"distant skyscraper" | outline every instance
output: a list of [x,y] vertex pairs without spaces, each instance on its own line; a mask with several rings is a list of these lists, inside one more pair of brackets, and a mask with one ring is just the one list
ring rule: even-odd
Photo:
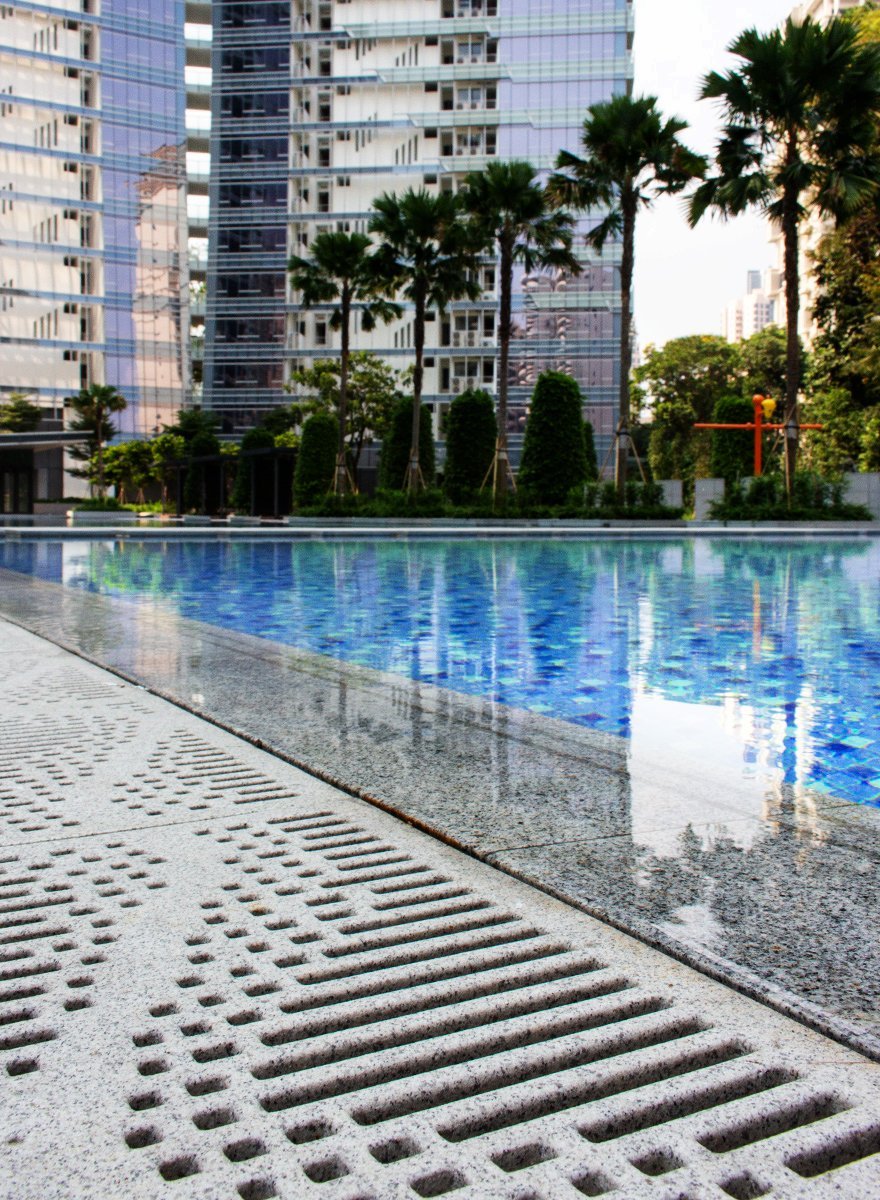
[[80,0],[81,6],[0,4],[0,272],[0,396],[23,391],[47,409],[59,412],[65,397],[94,382],[115,386],[130,403],[117,422],[125,433],[146,433],[181,409],[188,386],[184,161],[183,0]]
[[780,323],[775,298],[780,289],[779,270],[769,269],[764,272],[753,270],[747,272],[747,294],[731,302],[722,313],[722,335],[727,341],[734,343],[749,337],[771,325]]
[[[495,159],[523,158],[549,170],[560,147],[576,150],[587,106],[631,87],[633,15],[631,0],[571,0],[562,8],[548,0],[423,0],[417,7],[399,0],[271,0],[261,3],[214,5],[210,223],[204,400],[233,426],[250,424],[268,407],[290,399],[284,389],[293,369],[333,352],[339,341],[324,311],[305,311],[288,291],[285,262],[291,253],[306,255],[313,236],[323,230],[366,230],[372,201],[382,192],[419,188],[455,191],[468,173]],[[578,279],[516,273],[511,364],[511,427],[521,429],[534,381],[545,368],[568,371],[580,381],[599,436],[613,432],[620,330],[619,245],[610,245],[602,257],[587,252],[579,238],[585,273]],[[427,329],[425,398],[439,417],[454,396],[468,386],[497,387],[496,265],[486,260],[482,301],[452,305],[448,314],[433,313]],[[412,312],[356,342],[401,367],[412,361]]]

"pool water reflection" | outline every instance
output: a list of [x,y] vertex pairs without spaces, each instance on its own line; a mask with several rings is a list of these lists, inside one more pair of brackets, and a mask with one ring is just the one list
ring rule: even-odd
[[626,738],[653,741],[670,756],[695,744],[729,774],[800,785],[858,803],[880,804],[880,543],[867,539],[645,540],[628,541],[569,540],[515,541],[149,541],[10,542],[0,545],[0,565],[77,588],[171,610],[183,616],[481,697]]

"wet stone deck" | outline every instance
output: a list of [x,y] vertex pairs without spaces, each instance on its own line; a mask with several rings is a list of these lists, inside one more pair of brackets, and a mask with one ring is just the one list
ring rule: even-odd
[[84,1197],[377,1200],[453,1195],[462,1200],[563,1200],[616,1193],[636,1200],[861,1197],[880,1195],[880,1066],[858,1054],[218,728],[0,619],[0,1195],[21,1200]]

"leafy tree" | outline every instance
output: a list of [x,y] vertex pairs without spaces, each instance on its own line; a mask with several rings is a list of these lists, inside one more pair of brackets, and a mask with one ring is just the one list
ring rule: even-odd
[[[347,436],[352,467],[356,471],[364,445],[370,436],[383,437],[395,406],[401,401],[402,372],[395,371],[386,361],[369,352],[353,352],[350,357],[350,366],[347,390]],[[340,390],[341,364],[338,359],[317,360],[309,367],[296,372],[293,377],[293,383],[309,392],[308,403],[313,412],[321,408],[338,408]]]
[[[400,490],[402,484],[406,488],[407,466],[412,460],[411,440],[412,428],[412,400],[404,397],[394,408],[389,426],[382,444],[379,467],[379,483],[382,488],[388,490]],[[434,485],[436,472],[435,463],[435,450],[431,424],[431,414],[427,406],[422,406],[419,424],[419,442],[418,461],[423,478],[428,488]]]
[[862,451],[859,461],[859,469],[863,471],[880,471],[880,405],[865,412],[862,436]]
[[[754,435],[751,431],[713,430],[711,440],[711,477],[724,479],[728,483],[754,475]],[[752,402],[738,395],[721,396],[715,403],[711,421],[726,424],[750,424],[754,418],[754,407]]]
[[338,445],[338,421],[328,412],[316,412],[307,419],[304,426],[294,476],[294,498],[297,506],[302,507],[317,502],[332,488]]
[[579,386],[573,378],[560,372],[547,371],[538,378],[532,397],[529,417],[526,425],[519,479],[523,491],[533,496],[539,504],[563,504],[571,490],[585,483],[588,474],[583,427],[583,402]]
[[442,313],[452,301],[466,298],[476,300],[481,294],[476,278],[480,243],[471,223],[464,220],[461,199],[451,192],[431,193],[424,189],[411,189],[400,195],[384,194],[374,202],[370,230],[380,239],[374,260],[376,269],[414,308],[413,332],[415,367],[413,378],[412,427],[409,457],[403,481],[406,491],[417,491],[426,484],[420,464],[420,428],[422,404],[425,325],[428,308],[435,308]]
[[572,250],[574,219],[568,212],[550,210],[548,197],[535,168],[526,161],[490,162],[483,171],[468,174],[462,200],[484,245],[497,248],[499,272],[499,322],[498,327],[499,361],[497,443],[493,468],[493,494],[504,493],[512,477],[507,448],[507,407],[509,383],[509,356],[512,331],[512,289],[514,268],[519,263],[528,274],[547,269],[577,275],[582,269]]
[[594,481],[598,479],[598,464],[595,446],[594,430],[591,422],[584,420],[583,427],[585,457],[586,469],[586,477],[588,481]]
[[871,410],[858,409],[849,392],[844,387],[811,393],[804,406],[804,414],[808,421],[823,424],[824,430],[815,433],[807,440],[804,456],[811,470],[827,477],[858,469],[863,450],[863,438],[866,416]]
[[186,444],[183,435],[165,432],[152,439],[149,443],[153,460],[152,475],[161,485],[163,506],[168,504],[168,490],[170,478],[176,464],[184,458],[186,450]]
[[785,392],[787,349],[787,336],[784,330],[776,326],[770,326],[739,342],[742,377],[742,394],[749,401],[756,394],[781,400]]
[[207,487],[207,474],[205,462],[197,462],[193,460],[218,454],[220,450],[220,445],[215,433],[203,431],[194,435],[185,449],[188,459],[183,497],[184,509],[193,512],[205,512],[208,506]]
[[165,427],[165,432],[181,436],[187,448],[194,438],[202,434],[215,435],[220,420],[214,413],[198,408],[192,408],[178,411],[176,423]]
[[648,346],[643,363],[634,374],[647,391],[652,415],[649,443],[649,461],[654,479],[682,479],[689,494],[695,477],[709,473],[710,439],[703,433],[693,430],[694,423],[711,421],[716,402],[723,396],[738,391],[741,366],[740,348],[715,335],[693,335],[667,341],[662,348]]
[[389,321],[400,315],[401,307],[388,301],[383,294],[388,285],[381,280],[370,252],[371,238],[361,233],[321,232],[311,242],[311,258],[291,257],[289,264],[291,284],[301,295],[303,304],[308,308],[331,305],[330,325],[341,332],[341,349],[337,403],[338,421],[338,440],[333,490],[339,495],[356,490],[346,459],[347,413],[350,358],[351,315],[354,306],[359,307],[362,329],[371,331],[377,320]]
[[250,513],[254,478],[255,474],[259,474],[260,461],[245,454],[245,451],[275,447],[275,435],[263,425],[250,429],[242,436],[241,451],[237,459],[235,478],[231,498],[231,506],[236,513]]
[[130,440],[105,449],[105,481],[116,486],[117,498],[125,504],[128,490],[135,490],[135,502],[144,503],[144,489],[155,479],[155,463],[151,443],[146,440]]
[[445,492],[455,502],[466,500],[479,491],[495,458],[498,438],[494,403],[489,393],[483,390],[469,389],[454,398],[449,407],[446,428],[446,456],[443,485]]
[[688,124],[677,119],[665,119],[657,108],[656,97],[619,95],[589,107],[581,138],[586,157],[582,158],[564,149],[557,158],[557,174],[552,175],[548,186],[551,196],[559,203],[582,210],[607,213],[587,234],[587,243],[600,252],[609,238],[622,239],[619,407],[615,475],[620,501],[624,498],[630,437],[630,384],[632,343],[632,287],[637,216],[641,208],[650,208],[658,195],[679,193],[705,173],[706,160],[688,149],[678,138]]
[[872,205],[822,240],[815,258],[814,271],[819,290],[814,316],[819,329],[812,353],[807,377],[808,391],[837,392],[845,388],[857,410],[880,402],[880,211]]
[[11,432],[34,432],[42,422],[43,412],[40,406],[30,402],[25,394],[12,392],[6,401],[0,404],[0,430]]
[[65,406],[71,408],[75,414],[67,427],[72,431],[88,435],[85,447],[70,447],[69,452],[76,460],[88,462],[89,466],[74,473],[94,481],[98,497],[103,500],[106,496],[106,486],[104,474],[104,449],[106,442],[114,436],[116,429],[111,419],[111,415],[122,411],[127,407],[127,400],[111,386],[93,383],[65,401]]
[[823,26],[808,18],[799,24],[789,17],[783,28],[764,34],[748,28],[728,48],[742,63],[724,75],[714,71],[704,79],[701,96],[722,103],[726,122],[716,153],[717,173],[703,182],[691,201],[690,218],[693,225],[710,209],[730,217],[755,206],[780,225],[783,239],[787,329],[785,420],[785,488],[790,496],[797,465],[799,412],[798,395],[803,366],[798,336],[799,298],[799,223],[810,208],[839,222],[850,218],[875,195],[880,177],[880,144],[876,135],[880,110],[880,46],[861,43],[854,24],[836,18]]

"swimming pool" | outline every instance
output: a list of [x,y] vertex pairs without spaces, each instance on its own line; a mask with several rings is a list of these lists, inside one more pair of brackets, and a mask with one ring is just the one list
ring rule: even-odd
[[69,587],[109,595],[128,604],[165,607],[183,616],[627,738],[653,736],[672,756],[698,742],[705,757],[733,752],[740,775],[795,784],[847,800],[880,807],[880,542],[863,539],[786,539],[478,540],[140,540],[0,542],[0,565]]

